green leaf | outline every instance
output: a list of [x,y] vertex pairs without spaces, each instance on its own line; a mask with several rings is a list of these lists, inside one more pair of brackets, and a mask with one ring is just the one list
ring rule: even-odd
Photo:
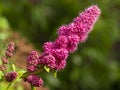
[[45,66],[44,65],[44,70],[45,68],[46,72],[50,72],[50,68]]
[[14,64],[12,64],[12,70],[15,71],[16,71],[16,68]]
[[26,74],[26,71],[24,70],[21,70],[17,71],[18,75],[16,79],[7,86],[7,90],[17,82],[21,77],[25,72]]
[[2,32],[0,34],[0,40],[4,40],[10,35],[8,33]]
[[7,17],[0,16],[0,29],[4,29],[4,30],[9,28],[9,23],[7,19],[5,18]]
[[2,71],[0,71],[0,79],[2,79],[3,75],[4,75]]
[[57,71],[54,72],[54,76],[56,79],[57,75]]
[[35,88],[32,84],[31,86],[31,90],[36,90],[36,86]]

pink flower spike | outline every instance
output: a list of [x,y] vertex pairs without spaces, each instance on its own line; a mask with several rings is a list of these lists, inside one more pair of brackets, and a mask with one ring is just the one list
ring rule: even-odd
[[95,5],[92,6],[88,8],[83,12],[79,14],[79,16],[74,19],[72,23],[71,23],[67,26],[68,25],[60,27],[58,30],[58,35],[64,35],[68,36],[69,34],[69,36],[75,34],[73,35],[78,35],[80,39],[80,42],[82,42],[86,41],[88,35],[92,29],[95,23],[100,15],[101,12],[99,8]]
[[81,43],[85,42],[94,25],[99,17],[101,12],[97,5],[92,5],[94,6],[91,6],[81,13],[69,24],[67,25],[63,25],[59,28],[57,34],[58,32],[58,38],[53,42],[46,42],[43,46],[44,51],[42,55],[39,58],[39,64],[41,64],[49,66],[51,69],[60,70],[64,68],[65,68],[66,64],[66,60],[68,56],[69,53],[73,53],[77,48],[78,44]]

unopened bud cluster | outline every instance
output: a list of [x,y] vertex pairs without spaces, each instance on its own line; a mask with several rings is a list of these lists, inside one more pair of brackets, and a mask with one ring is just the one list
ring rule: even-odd
[[43,82],[44,83],[42,79],[43,78],[40,78],[36,75],[29,75],[26,80],[32,85],[35,87],[38,87],[43,86]]
[[9,62],[9,60],[8,59],[12,57],[15,50],[15,47],[14,42],[9,42],[9,43],[5,52],[5,55],[1,57],[2,63],[0,66],[0,70],[3,71],[7,70],[6,69],[6,64],[10,63]]
[[[0,70],[3,71],[5,71],[7,67],[6,66],[9,62],[9,60],[8,59],[12,57],[15,50],[15,47],[14,42],[9,42],[9,43],[5,52],[5,55],[1,57],[2,63],[0,66]],[[18,74],[14,71],[7,73],[4,74],[4,77],[6,81],[11,82],[15,79],[16,79],[17,75]]]
[[7,73],[3,76],[5,76],[5,80],[9,82],[11,82],[16,79],[17,75],[17,73],[13,71],[8,73]]
[[[37,65],[38,67],[39,56],[37,52],[36,51],[32,51],[27,58],[27,69],[29,73],[34,73],[37,69],[38,71]],[[38,77],[38,75],[32,74],[30,75],[26,78],[26,82],[27,81],[32,85],[35,87],[38,87],[43,86],[44,80],[43,82],[42,78]]]
[[7,49],[5,53],[6,55],[6,57],[12,57],[13,55],[14,50],[15,52],[15,47],[14,42],[10,42],[7,47]]

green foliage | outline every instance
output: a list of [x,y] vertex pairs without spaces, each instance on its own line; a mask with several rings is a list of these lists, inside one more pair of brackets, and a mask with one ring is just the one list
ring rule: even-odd
[[14,64],[10,65],[12,66],[12,70],[15,71],[16,71],[16,68]]

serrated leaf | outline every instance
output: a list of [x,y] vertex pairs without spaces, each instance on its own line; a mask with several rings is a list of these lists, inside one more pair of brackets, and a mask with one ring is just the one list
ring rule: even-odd
[[50,68],[45,66],[44,65],[44,70],[45,68],[46,72],[50,72]]
[[21,70],[17,71],[18,75],[16,79],[7,86],[7,90],[17,82],[21,77],[25,72],[26,74],[26,71],[24,70]]

